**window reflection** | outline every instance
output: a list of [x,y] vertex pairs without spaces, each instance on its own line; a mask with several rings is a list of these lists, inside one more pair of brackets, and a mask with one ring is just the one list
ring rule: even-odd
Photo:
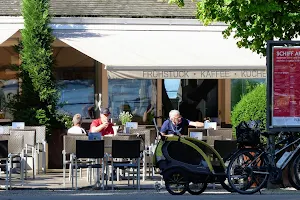
[[119,115],[122,111],[130,112],[133,116],[133,120],[141,124],[152,124],[152,120],[154,116],[156,109],[156,80],[141,80],[137,79],[133,80],[125,79],[109,79],[108,81],[109,89],[108,87],[109,99],[109,105],[111,112],[111,117],[117,119]]
[[182,95],[181,94],[181,79],[165,79],[164,81],[164,85],[168,96],[170,99],[174,99],[179,98],[181,99]]
[[18,84],[18,80],[16,79],[1,79],[0,82],[0,117],[1,119],[6,118],[12,118],[12,116],[7,112],[5,108],[5,104],[9,101],[9,99],[13,97],[13,95],[17,94],[19,85]]
[[94,110],[94,80],[95,82],[94,69],[90,68],[77,67],[76,69],[56,69],[56,73],[58,88],[60,92],[60,96],[59,103],[63,105],[59,110],[61,112],[72,116],[77,113],[81,114],[83,118],[87,119],[91,118],[95,118],[93,110]]

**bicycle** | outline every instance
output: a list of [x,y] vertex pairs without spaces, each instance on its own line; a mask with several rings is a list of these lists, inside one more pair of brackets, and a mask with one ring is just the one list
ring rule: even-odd
[[[300,186],[300,179],[298,174],[291,172],[295,172],[295,165],[300,164],[300,156],[299,152],[300,146],[300,138],[295,136],[294,134],[290,134],[289,136],[280,141],[275,144],[275,157],[273,160],[270,151],[271,146],[269,146],[265,149],[262,145],[259,145],[255,148],[244,148],[239,150],[231,157],[228,165],[227,172],[228,181],[231,187],[236,191],[241,194],[252,194],[257,192],[261,190],[266,184],[269,179],[273,183],[277,183],[282,180],[282,171],[287,165],[291,165],[289,172],[289,178],[293,186]],[[270,142],[270,135],[274,134],[276,135],[284,133],[269,133],[265,132],[260,134],[268,139],[268,145]],[[281,154],[284,152],[291,152],[287,154]],[[271,161],[276,160],[276,164]],[[288,150],[293,149],[290,151]]]

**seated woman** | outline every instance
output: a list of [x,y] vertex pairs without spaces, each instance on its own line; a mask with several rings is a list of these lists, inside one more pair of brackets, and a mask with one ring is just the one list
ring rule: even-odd
[[81,126],[82,122],[82,118],[80,114],[75,114],[72,121],[73,122],[73,126],[69,129],[68,130],[67,134],[85,134],[86,136],[86,132]]

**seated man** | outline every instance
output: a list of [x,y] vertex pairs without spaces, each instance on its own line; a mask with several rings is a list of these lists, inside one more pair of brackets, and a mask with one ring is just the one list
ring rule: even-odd
[[180,112],[177,110],[171,110],[169,113],[169,119],[164,122],[161,128],[160,132],[162,136],[173,135],[179,135],[186,134],[187,128],[189,125],[197,127],[202,127],[205,125],[201,122],[194,122],[187,119],[183,118],[180,116]]
[[73,125],[69,130],[68,128],[67,134],[86,134],[86,131],[81,127],[82,121],[82,116],[79,114],[75,114],[73,117],[72,123],[73,121]]
[[101,110],[100,118],[98,119],[93,120],[90,126],[90,128],[89,132],[92,133],[100,133],[101,131],[102,136],[112,134],[114,134],[113,127],[112,129],[113,124],[110,122],[109,121],[110,112],[108,108],[104,108],[106,109]]

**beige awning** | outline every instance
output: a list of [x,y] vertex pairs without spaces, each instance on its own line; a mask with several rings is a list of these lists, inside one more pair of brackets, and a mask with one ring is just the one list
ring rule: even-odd
[[224,39],[221,32],[189,31],[114,31],[86,30],[82,31],[66,30],[55,30],[54,33],[57,38],[65,43],[98,61],[105,64],[109,78],[143,78],[154,79],[177,78],[218,78],[222,79],[239,78],[265,78],[266,59],[246,49],[238,49],[235,39]]
[[1,29],[0,27],[0,45],[8,39],[13,35],[19,30],[19,28],[9,29]]

